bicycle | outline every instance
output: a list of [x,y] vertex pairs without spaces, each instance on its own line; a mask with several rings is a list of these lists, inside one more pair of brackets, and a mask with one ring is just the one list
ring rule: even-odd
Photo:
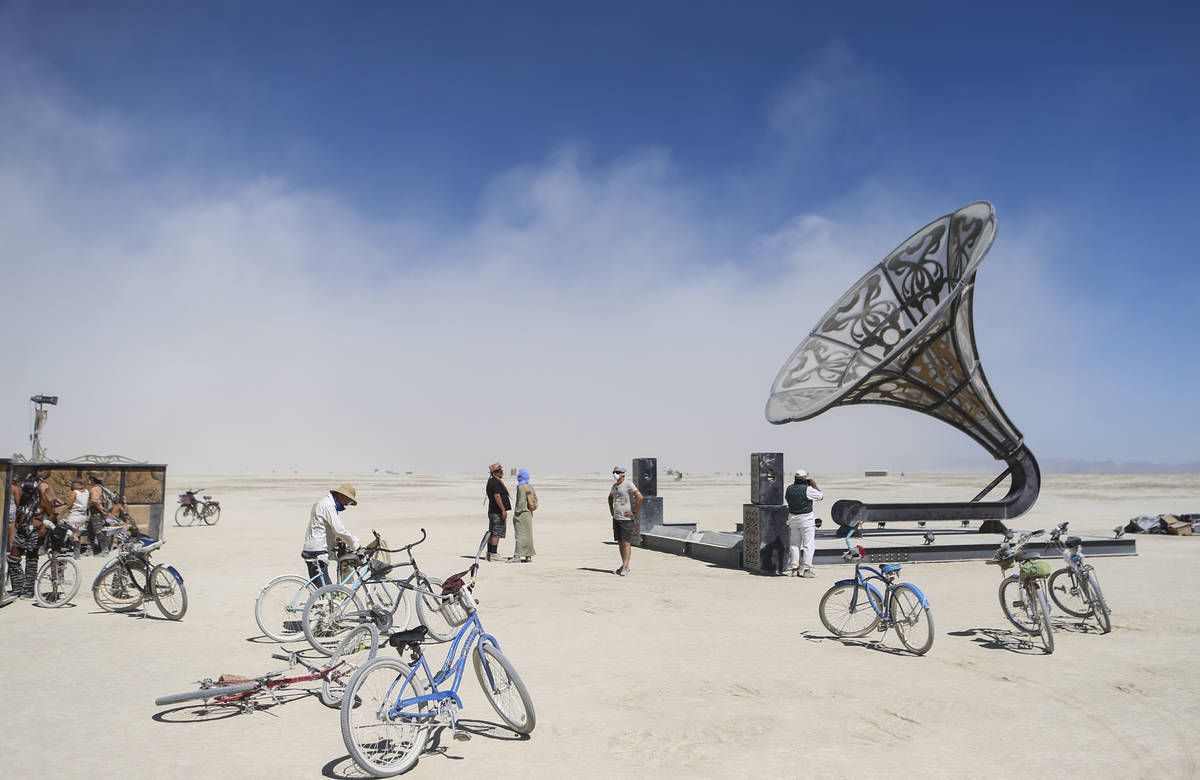
[[[346,631],[363,622],[373,622],[382,635],[405,629],[411,616],[411,609],[405,592],[414,590],[418,618],[434,638],[444,641],[455,635],[458,624],[452,622],[453,610],[442,610],[444,602],[434,591],[445,583],[420,571],[411,549],[427,539],[426,529],[421,529],[421,539],[397,549],[384,548],[378,532],[373,530],[375,548],[380,552],[408,554],[408,562],[389,564],[373,558],[367,561],[368,576],[356,578],[352,585],[334,584],[320,588],[311,595],[301,615],[301,625],[310,645],[319,652],[329,654]],[[411,567],[412,571],[404,580],[387,577],[391,572],[401,567]],[[396,617],[403,607],[402,620]]]
[[[1052,567],[1035,552],[1024,549],[1032,539],[1043,534],[1044,529],[1015,536],[1011,531],[1006,532],[1005,537],[993,558],[985,562],[990,565],[998,565],[1001,569],[1003,578],[998,593],[1001,606],[1006,618],[1021,631],[1041,638],[1046,654],[1051,654],[1054,650],[1053,627],[1050,618],[1050,604],[1047,594],[1047,581]],[[1018,572],[1011,574],[1004,573],[1014,565],[1018,565]]]
[[[418,761],[433,729],[449,727],[455,739],[469,739],[469,735],[457,729],[457,716],[463,705],[458,693],[469,657],[486,696],[503,723],[520,735],[530,735],[536,724],[535,708],[523,682],[501,650],[498,640],[483,629],[472,590],[480,559],[478,554],[472,567],[447,579],[437,597],[452,601],[467,617],[458,629],[439,670],[433,672],[421,647],[429,633],[426,625],[392,635],[388,642],[402,657],[379,657],[365,664],[350,681],[341,705],[340,721],[344,742],[356,765],[375,777],[387,777],[406,772]],[[406,649],[411,652],[409,664],[402,660]]]
[[204,495],[202,500],[195,495],[203,489],[193,489],[179,495],[178,500],[179,506],[175,513],[175,522],[177,526],[192,525],[198,522],[202,522],[207,525],[215,525],[219,520],[221,508],[219,502],[208,495]]
[[[268,582],[259,592],[255,601],[255,619],[259,627],[268,638],[278,642],[286,642],[304,635],[300,617],[310,597],[320,586],[321,574],[308,577],[296,574],[279,575]],[[372,544],[358,552],[347,553],[345,544],[339,541],[337,547],[339,584],[349,585],[368,575],[367,561],[379,552]]]
[[[892,626],[903,645],[914,654],[923,655],[931,648],[934,638],[934,624],[928,599],[916,585],[898,581],[901,564],[886,564],[879,569],[860,563],[865,552],[861,546],[853,548],[847,535],[847,552],[842,556],[845,562],[855,562],[855,578],[836,581],[823,595],[819,604],[820,620],[830,632],[839,637],[862,637],[876,629],[882,633]],[[882,593],[875,583],[882,585]]]
[[80,588],[80,570],[73,556],[67,553],[71,543],[71,533],[65,522],[59,522],[56,528],[47,534],[47,546],[50,557],[40,567],[36,577],[34,594],[37,603],[44,608],[58,608],[70,603]]
[[346,688],[346,682],[363,666],[375,657],[378,644],[378,634],[372,625],[362,625],[346,636],[331,659],[323,666],[318,667],[301,657],[298,652],[272,654],[272,658],[287,661],[289,670],[300,664],[308,670],[308,674],[283,677],[285,670],[278,670],[253,678],[247,678],[236,675],[222,675],[217,679],[208,678],[198,681],[199,689],[160,697],[155,700],[155,705],[160,707],[192,701],[202,701],[202,709],[229,706],[239,708],[242,713],[252,712],[259,707],[258,703],[264,693],[275,704],[283,703],[276,691],[300,683],[321,680],[318,698],[328,707],[339,707]]
[[115,533],[117,554],[104,563],[92,586],[93,596],[98,606],[109,612],[127,612],[135,609],[148,599],[153,600],[165,617],[174,620],[181,620],[187,610],[187,596],[182,577],[173,566],[155,565],[150,561],[151,553],[163,546],[163,541],[141,536],[129,538],[125,526],[116,526],[109,533]]
[[1095,617],[1102,633],[1107,634],[1112,628],[1110,615],[1111,611],[1104,597],[1096,574],[1092,565],[1085,563],[1081,548],[1082,540],[1077,536],[1061,537],[1067,532],[1068,522],[1063,522],[1051,532],[1047,547],[1053,546],[1063,557],[1067,565],[1053,572],[1048,581],[1049,595],[1054,604],[1068,614],[1080,618]]

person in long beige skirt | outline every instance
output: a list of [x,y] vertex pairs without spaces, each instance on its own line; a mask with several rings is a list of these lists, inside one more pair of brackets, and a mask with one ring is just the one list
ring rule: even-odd
[[537,506],[537,496],[531,484],[529,471],[523,468],[518,470],[518,482],[513,512],[513,523],[515,534],[515,545],[514,554],[510,562],[530,563],[535,552],[533,537],[533,513]]

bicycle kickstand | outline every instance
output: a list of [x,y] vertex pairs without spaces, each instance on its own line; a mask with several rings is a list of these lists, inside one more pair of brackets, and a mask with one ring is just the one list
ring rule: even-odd
[[457,723],[458,707],[454,703],[447,699],[443,699],[440,706],[441,714],[449,723],[453,738],[457,741],[469,741],[471,738],[471,734],[458,728]]

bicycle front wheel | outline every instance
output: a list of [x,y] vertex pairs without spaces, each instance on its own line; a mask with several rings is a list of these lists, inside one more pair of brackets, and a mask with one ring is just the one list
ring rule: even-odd
[[1015,576],[1005,577],[1001,584],[999,590],[999,600],[1006,618],[1020,631],[1031,634],[1039,633],[1036,608],[1031,602],[1021,581]]
[[59,555],[56,560],[52,558],[46,561],[39,569],[35,586],[35,597],[38,604],[47,608],[57,608],[68,604],[78,592],[80,585],[80,572],[77,563],[70,557]]
[[187,505],[180,505],[176,510],[174,517],[177,526],[183,526],[190,525],[193,518],[190,509]]
[[278,642],[287,642],[304,635],[301,620],[304,607],[317,587],[308,579],[299,575],[290,574],[276,577],[260,590],[255,602],[254,611],[256,623],[267,637]]
[[467,616],[466,610],[455,597],[444,597],[440,596],[444,583],[442,579],[430,577],[423,580],[418,579],[417,586],[422,592],[414,594],[419,622],[427,627],[429,636],[439,641],[449,641],[457,635],[459,626],[466,622]]
[[150,589],[154,601],[162,613],[168,618],[174,620],[180,620],[186,612],[188,604],[186,590],[181,577],[172,569],[163,565],[156,565],[151,572],[150,579]]
[[301,619],[302,629],[311,646],[324,655],[332,655],[346,634],[369,619],[356,594],[349,588],[336,584],[323,587],[314,592],[304,607]]
[[379,646],[379,632],[373,624],[365,624],[357,627],[344,637],[337,647],[326,668],[331,670],[323,677],[319,697],[323,704],[330,707],[339,707],[347,685],[357,670],[374,658]]
[[202,520],[208,525],[215,525],[219,520],[221,510],[219,505],[214,505],[211,504],[207,505]]
[[128,568],[120,563],[114,564],[102,570],[93,583],[92,590],[94,599],[101,608],[110,612],[126,612],[137,608],[145,600],[149,576],[146,566],[142,562],[134,560],[128,563]]
[[825,628],[837,637],[860,637],[866,635],[876,627],[880,619],[879,613],[871,603],[871,597],[868,589],[855,583],[844,583],[832,587],[822,596],[819,606],[819,617]]
[[1087,571],[1084,576],[1084,587],[1092,606],[1092,611],[1100,626],[1102,633],[1109,633],[1112,627],[1110,613],[1106,602],[1103,596],[1098,580],[1094,571]]
[[1087,597],[1079,581],[1070,567],[1064,567],[1054,572],[1049,579],[1049,595],[1054,604],[1068,614],[1076,617],[1085,618],[1091,614],[1091,608],[1088,603]]
[[1043,586],[1037,579],[1027,582],[1027,600],[1036,605],[1034,608],[1038,622],[1038,632],[1041,636],[1047,655],[1054,652],[1054,643],[1053,628],[1050,617],[1050,605]]
[[526,735],[532,732],[536,723],[536,717],[532,701],[522,681],[506,657],[489,641],[480,644],[472,655],[476,672],[486,696],[501,719],[515,732]]
[[348,684],[341,704],[340,721],[345,746],[358,766],[373,776],[388,777],[407,771],[415,764],[425,747],[433,716],[428,702],[415,702],[411,700],[426,693],[428,687],[414,674],[408,679],[410,668],[397,659],[380,657],[370,661],[357,671]]
[[159,697],[155,701],[155,706],[165,706],[189,701],[222,698],[250,692],[260,687],[258,682],[239,682],[230,684],[224,684],[216,683],[210,686],[191,691]]
[[890,600],[890,613],[897,635],[906,648],[918,655],[922,655],[930,649],[934,640],[934,625],[931,610],[923,606],[917,592],[909,585],[903,583],[894,587]]

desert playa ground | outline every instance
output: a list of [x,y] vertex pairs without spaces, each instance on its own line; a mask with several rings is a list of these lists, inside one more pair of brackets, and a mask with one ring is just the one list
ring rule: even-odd
[[[821,566],[815,579],[763,577],[671,555],[635,549],[629,578],[612,575],[618,559],[606,513],[607,476],[553,477],[534,474],[542,505],[536,516],[537,556],[532,564],[485,564],[477,589],[483,620],[523,678],[536,704],[537,728],[527,740],[500,725],[469,669],[462,688],[469,742],[438,738],[408,776],[581,777],[1000,777],[1032,772],[1077,777],[1188,777],[1200,774],[1200,688],[1196,673],[1200,634],[1200,589],[1193,585],[1200,538],[1138,536],[1136,556],[1093,558],[1112,608],[1113,632],[1104,636],[1060,615],[1055,619],[1057,650],[1049,656],[1006,623],[997,602],[998,570],[978,562],[907,564],[904,571],[931,599],[936,626],[935,644],[924,658],[905,653],[893,633],[843,641],[830,637],[816,616],[819,597],[850,566]],[[301,569],[298,553],[310,505],[323,491],[347,480],[357,486],[360,505],[342,516],[360,538],[376,527],[394,546],[430,533],[417,552],[421,568],[441,576],[463,569],[485,526],[481,476],[190,477],[168,474],[168,495],[198,486],[222,500],[223,514],[215,527],[168,528],[155,561],[174,564],[185,577],[190,605],[183,622],[100,612],[87,589],[101,561],[81,559],[84,586],[71,607],[47,611],[22,600],[0,610],[5,716],[0,732],[5,777],[362,777],[343,746],[337,714],[309,695],[257,712],[210,721],[153,704],[155,697],[187,690],[193,680],[222,673],[258,674],[280,666],[252,617],[253,598],[272,576]],[[1200,479],[1194,476],[1049,476],[1035,509],[1013,525],[1037,529],[1068,520],[1074,533],[1104,535],[1133,515],[1200,511]],[[696,521],[701,529],[732,530],[750,493],[745,477],[691,475],[680,482],[659,482],[667,519]],[[836,499],[939,500],[971,498],[988,476],[914,476],[879,479],[817,475],[828,497],[818,516]]]

